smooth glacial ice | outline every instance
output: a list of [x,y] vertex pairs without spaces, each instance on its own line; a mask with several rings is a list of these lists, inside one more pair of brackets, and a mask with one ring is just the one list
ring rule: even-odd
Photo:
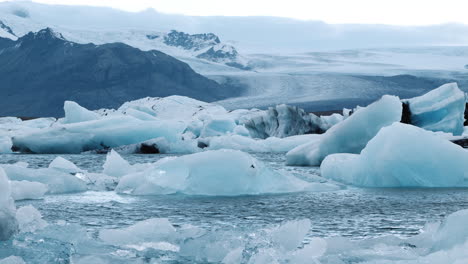
[[181,193],[192,195],[216,195],[229,196],[238,195],[294,192],[306,190],[309,184],[291,175],[280,173],[269,168],[248,154],[240,151],[230,150],[217,150],[204,152],[173,158],[166,158],[139,172],[131,173],[122,177],[116,189],[120,193],[139,195],[151,195]]
[[321,173],[323,177],[331,179],[348,184],[365,187],[468,187],[468,152],[459,146],[430,131],[410,125],[395,123],[393,125],[383,128],[379,132],[367,145],[360,154],[335,154],[327,156],[321,166]]
[[287,165],[310,166],[319,166],[326,156],[336,153],[359,153],[374,136],[378,133],[381,128],[400,121],[402,113],[402,105],[399,98],[394,96],[383,96],[381,99],[366,107],[358,110],[349,117],[331,128],[323,135],[319,141],[313,141],[297,147],[287,153],[286,158]]
[[11,191],[9,182],[6,174],[2,168],[0,168],[0,240],[7,240],[16,232],[17,228],[17,222],[15,214],[16,214],[16,208],[13,200],[11,196]]
[[1,136],[1,133],[0,136],[0,154],[10,153],[12,152],[11,147],[12,149],[13,144],[10,137],[5,136]]
[[[19,187],[16,191],[19,196],[30,198],[40,198],[36,196],[40,190],[33,190],[30,182],[37,182],[47,186],[47,193],[54,194],[86,191],[87,189],[86,183],[81,179],[73,174],[69,173],[57,168],[28,168],[28,164],[18,163],[16,164],[4,164],[0,165],[4,170],[11,181],[16,181],[21,183],[15,183],[14,186]],[[39,186],[36,183],[35,186]]]
[[463,125],[465,120],[464,117],[466,101],[465,93],[459,89],[457,83],[448,83],[421,96],[406,100],[405,102],[409,104],[409,108],[411,113],[411,124],[418,126],[427,130],[451,133],[457,136],[462,134],[464,129]]

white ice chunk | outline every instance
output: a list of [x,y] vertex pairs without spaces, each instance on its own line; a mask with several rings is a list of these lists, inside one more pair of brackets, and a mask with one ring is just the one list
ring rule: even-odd
[[23,181],[38,182],[47,185],[48,193],[55,194],[62,193],[77,192],[81,192],[87,190],[85,182],[74,175],[60,171],[60,170],[48,168],[42,168],[34,169],[25,167],[20,165],[12,164],[13,165],[5,164],[0,165],[5,170],[9,177],[13,181]]
[[298,250],[293,253],[291,258],[290,259],[290,263],[303,264],[315,263],[310,260],[315,259],[316,259],[324,255],[327,249],[327,243],[325,239],[317,237],[313,237],[315,238],[310,239],[309,243],[303,247],[304,248]]
[[49,168],[51,168],[62,171],[68,173],[74,173],[83,172],[83,170],[82,170],[75,165],[75,164],[70,161],[69,161],[62,157],[58,156],[49,164]]
[[22,258],[17,256],[11,256],[0,260],[0,264],[26,264]]
[[75,123],[89,121],[98,119],[99,115],[96,113],[85,108],[81,106],[77,103],[72,101],[64,101],[64,107],[65,117],[62,122],[66,124]]
[[428,130],[448,132],[457,135],[461,135],[463,132],[465,105],[465,95],[458,87],[457,83],[448,83],[421,96],[407,100],[411,114],[411,123]]
[[468,222],[468,209],[464,209],[451,214],[443,221],[439,228],[432,237],[435,240],[435,244],[433,246],[433,250],[442,250],[451,248],[457,245],[465,244],[468,240],[468,229],[465,227]]
[[348,118],[334,126],[324,134],[319,142],[313,142],[299,146],[287,153],[287,165],[312,166],[318,166],[326,156],[335,153],[358,153],[366,146],[367,142],[375,136],[380,129],[393,123],[400,121],[402,113],[402,105],[398,97],[386,95],[376,102],[364,108],[361,108]]
[[11,193],[10,184],[6,175],[5,171],[0,167],[0,241],[4,240],[8,240],[17,230],[17,221],[15,216],[16,210],[13,199],[12,200]]
[[13,144],[11,138],[7,136],[1,136],[0,134],[0,154],[11,153],[12,151],[11,149]]
[[244,249],[242,246],[231,251],[223,258],[222,263],[223,264],[235,264],[242,263],[243,255],[242,256]]
[[352,154],[337,154],[328,156],[322,164],[321,169],[322,176],[352,185],[368,187],[458,187],[467,185],[468,173],[468,152],[459,146],[428,131],[414,126],[397,123],[383,128],[368,144],[360,155]]
[[202,130],[201,131],[200,137],[210,137],[224,135],[233,132],[236,126],[236,124],[233,119],[225,118],[214,118],[206,121]]
[[27,181],[11,181],[12,198],[16,201],[20,200],[35,199],[41,199],[48,190],[47,185],[43,184],[43,183]]
[[180,96],[171,96],[162,98],[158,97],[153,98],[149,97],[124,103],[118,110],[123,113],[128,111],[130,109],[134,109],[143,112],[161,119],[170,120],[174,119],[181,120],[189,120],[195,117],[205,115],[211,116],[216,115],[222,115],[228,112],[221,106],[200,101],[188,97]]
[[282,174],[270,169],[248,154],[239,151],[229,150],[217,150],[187,155],[176,158],[169,158],[158,161],[152,166],[141,172],[133,173],[122,177],[116,189],[117,192],[138,195],[150,195],[180,193],[195,195],[237,195],[271,193],[280,193],[302,191],[308,187],[308,183],[288,174]]
[[311,227],[311,223],[309,219],[302,219],[304,220],[289,221],[283,224],[277,228],[271,231],[272,238],[272,242],[276,244],[276,246],[284,250],[289,251],[296,249],[297,247],[301,245],[305,237],[309,231]]
[[79,153],[90,150],[106,148],[110,148],[142,142],[154,138],[163,137],[170,142],[180,141],[180,136],[185,128],[184,123],[169,120],[147,121],[143,121],[130,116],[120,115],[90,121],[68,124],[57,125],[53,127],[30,132],[13,138],[14,145],[23,150],[29,150],[35,153]]
[[209,145],[207,149],[213,150],[224,149],[228,149],[239,150],[249,152],[287,152],[296,147],[303,144],[310,142],[315,141],[320,139],[320,135],[316,134],[310,134],[308,135],[303,135],[293,136],[282,138],[270,137],[264,140],[256,139],[251,138],[238,135],[229,135],[209,138],[208,141]]
[[128,174],[134,171],[134,170],[131,165],[118,154],[115,150],[111,150],[107,155],[105,163],[103,165],[103,173],[110,176],[116,177],[120,177],[124,175]]
[[152,242],[169,241],[173,241],[176,236],[176,230],[169,220],[165,218],[153,218],[151,219],[145,220],[128,227],[120,229],[109,229],[101,230],[99,236],[100,239],[109,244],[116,245],[138,245],[144,243]]
[[26,233],[28,232],[32,233],[36,231],[36,230],[40,230],[44,228],[48,225],[46,221],[42,219],[42,215],[41,214],[37,209],[30,205],[19,208],[16,213],[16,217],[19,225],[19,228],[20,232]]

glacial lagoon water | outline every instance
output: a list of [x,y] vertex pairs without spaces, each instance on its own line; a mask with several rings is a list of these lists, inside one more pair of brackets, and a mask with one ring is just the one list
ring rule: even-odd
[[[167,218],[176,228],[188,224],[208,230],[228,230],[248,232],[281,224],[287,221],[301,219],[310,219],[312,228],[306,237],[344,237],[354,240],[359,240],[394,235],[401,237],[410,237],[418,234],[426,223],[440,220],[456,211],[468,208],[468,189],[367,189],[342,186],[340,190],[273,195],[244,196],[236,197],[212,197],[177,195],[145,196],[118,195],[113,192],[90,192],[59,195],[49,195],[41,200],[32,200],[16,202],[17,207],[32,205],[39,210],[47,222],[54,223],[64,220],[68,223],[77,224],[93,237],[97,239],[100,230],[126,227],[150,218]],[[255,154],[255,156],[277,170],[287,170],[306,180],[320,181],[319,168],[295,167],[284,167],[284,154]],[[58,155],[0,155],[0,164],[24,161],[34,168],[46,167]],[[94,172],[101,171],[106,155],[60,155],[83,169]],[[153,162],[168,155],[122,155],[131,163]]]

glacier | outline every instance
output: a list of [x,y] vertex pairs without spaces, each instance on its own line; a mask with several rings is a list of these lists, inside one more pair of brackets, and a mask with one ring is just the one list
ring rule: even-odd
[[352,154],[340,153],[327,156],[320,167],[322,176],[331,179],[348,184],[365,187],[468,187],[468,151],[454,144],[434,133],[414,126],[399,123],[395,123],[387,127],[382,128],[374,138],[370,140],[360,154]]
[[286,165],[311,166],[318,166],[327,155],[338,153],[359,153],[374,136],[378,133],[381,128],[400,121],[402,113],[402,105],[399,98],[394,96],[384,96],[379,100],[364,108],[359,109],[349,117],[331,128],[322,136],[320,140],[304,144],[297,147],[288,152],[286,156],[287,160]]

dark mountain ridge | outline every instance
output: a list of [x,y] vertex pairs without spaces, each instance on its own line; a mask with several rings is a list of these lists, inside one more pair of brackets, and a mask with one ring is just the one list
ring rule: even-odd
[[15,41],[0,38],[0,116],[10,115],[19,116],[60,116],[64,114],[62,109],[64,100],[73,100],[90,109],[109,108],[117,107],[124,102],[148,96],[158,96],[183,95],[208,102],[239,95],[240,91],[219,84],[193,71],[189,65],[159,51],[143,51],[121,43],[114,43],[101,45],[87,44],[80,44],[68,41],[61,34],[47,28],[34,33],[29,33]]

